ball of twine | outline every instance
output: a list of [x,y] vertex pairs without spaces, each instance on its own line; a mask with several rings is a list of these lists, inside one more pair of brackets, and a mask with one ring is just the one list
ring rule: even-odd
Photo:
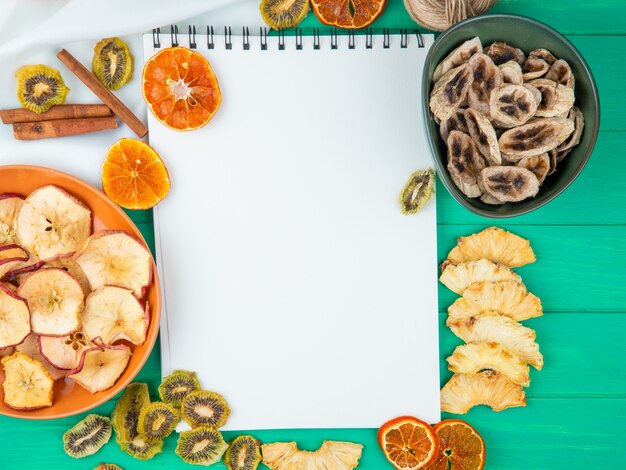
[[459,22],[465,19],[482,14],[491,7],[496,4],[498,0],[404,0],[405,6],[412,19],[422,26],[431,30],[442,31]]

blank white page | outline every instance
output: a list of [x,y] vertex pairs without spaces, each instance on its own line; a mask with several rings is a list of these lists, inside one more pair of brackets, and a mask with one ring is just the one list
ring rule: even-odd
[[[418,48],[416,35],[409,36],[407,48],[400,48],[400,36],[390,36],[390,48],[383,49],[383,36],[374,36],[372,49],[365,48],[365,37],[357,35],[354,50],[348,48],[348,37],[339,37],[337,50],[332,50],[329,37],[322,37],[319,51],[313,49],[313,37],[303,37],[303,50],[296,50],[294,37],[285,37],[285,51],[278,50],[278,37],[268,37],[268,51],[261,51],[259,37],[250,37],[250,50],[244,50],[242,36],[232,36],[232,50],[225,49],[223,36],[215,36],[216,49],[206,49],[206,36],[197,36],[198,51],[207,56],[219,80],[223,104],[207,127],[191,132],[170,131],[149,115],[150,142],[167,162],[172,182],[171,192],[156,210],[157,253],[165,299],[161,334],[163,375],[179,368],[197,371],[202,387],[222,393],[233,410],[226,429],[377,427],[390,417],[411,413],[433,423],[440,420],[436,236],[436,212],[434,200],[419,214],[407,217],[400,213],[399,192],[413,171],[432,166],[422,125],[420,88],[422,65],[433,36],[424,36],[426,48]],[[146,58],[154,53],[151,34],[144,37]],[[169,47],[170,34],[161,34],[161,47]],[[187,46],[187,35],[180,35],[180,46]]]

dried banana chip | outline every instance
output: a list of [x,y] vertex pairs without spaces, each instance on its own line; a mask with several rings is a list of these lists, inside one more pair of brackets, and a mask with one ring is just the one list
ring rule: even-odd
[[477,178],[480,173],[485,167],[485,163],[484,159],[476,147],[472,139],[466,134],[459,131],[451,131],[447,139],[448,155],[448,163],[447,168],[453,181],[464,194],[469,197],[478,197],[482,193],[477,184]]
[[522,68],[523,76],[524,80],[526,81],[541,77],[547,73],[550,69],[550,65],[544,60],[540,58],[536,57],[529,57],[524,64]]
[[575,128],[574,132],[556,149],[559,152],[556,156],[557,162],[560,162],[574,146],[579,145],[584,127],[584,117],[582,113],[575,105],[571,110],[567,118],[574,121]]
[[499,86],[503,83],[502,72],[493,62],[489,56],[481,53],[477,53],[470,58],[468,62],[471,72],[472,81],[468,93],[468,106],[488,116],[490,111],[490,96],[493,89]]
[[501,229],[497,227],[490,227],[480,232],[464,237],[459,237],[457,246],[451,250],[447,257],[446,263],[455,265],[469,261],[475,261],[483,259],[512,268],[522,266],[536,261],[536,258],[528,240],[512,233]]
[[433,78],[432,79],[434,83],[440,80],[443,75],[450,70],[463,64],[473,55],[481,51],[482,49],[482,45],[479,37],[475,37],[466,41],[450,53],[436,68],[433,74]]
[[495,42],[484,49],[484,53],[490,57],[496,65],[500,65],[509,61],[514,61],[521,65],[526,61],[526,57],[523,51],[510,45],[505,42]]
[[435,193],[435,175],[433,169],[430,168],[426,170],[420,170],[413,173],[402,190],[400,196],[400,200],[401,210],[403,214],[408,215],[416,213],[423,208]]
[[539,345],[535,342],[536,335],[535,331],[522,325],[508,317],[493,312],[484,314],[459,322],[452,322],[449,317],[445,324],[460,338],[467,343],[492,342],[498,343],[527,363],[539,370],[543,368],[543,357],[539,350]]
[[471,374],[475,374],[486,369],[494,370],[505,377],[513,383],[525,387],[530,386],[529,367],[523,361],[497,343],[473,343],[459,346],[455,349],[452,355],[447,358],[448,366],[449,370],[456,373]]
[[551,80],[545,79],[537,79],[529,82],[529,85],[533,86],[540,90],[542,97],[542,101],[538,107],[535,116],[538,117],[556,117],[564,114],[568,115],[573,105],[575,97],[573,88],[567,87],[559,84]]
[[512,166],[498,166],[494,167],[489,167],[482,170],[477,180],[479,186],[482,191],[487,194],[502,202],[518,202],[536,195],[539,189],[539,183],[537,178],[533,173],[526,169]]
[[494,129],[491,123],[484,114],[474,109],[469,108],[465,110],[465,120],[470,135],[474,143],[489,165],[500,165],[502,160],[498,142],[498,138]]
[[430,96],[430,109],[435,117],[443,121],[449,119],[458,107],[466,100],[468,91],[471,84],[471,70],[466,63],[445,73],[435,85]]
[[494,282],[511,280],[521,282],[521,278],[509,268],[505,266],[496,264],[484,259],[480,260],[460,263],[457,265],[448,265],[444,268],[439,280],[450,290],[460,295],[471,285],[477,282],[485,282],[489,281]]
[[573,132],[575,128],[574,122],[566,118],[553,117],[551,118],[539,119],[521,126],[510,129],[502,134],[499,139],[500,150],[504,154],[516,156],[520,158],[528,156],[539,155],[556,148],[568,138]]
[[526,123],[530,118],[534,116],[538,106],[534,92],[523,86],[519,85],[503,85],[494,89],[490,98],[490,115],[493,123],[500,127],[509,128],[515,127]]
[[537,58],[543,60],[551,66],[557,59],[550,51],[546,49],[540,48],[541,49],[536,49],[532,51],[528,54],[528,58]]
[[525,394],[521,386],[513,383],[501,374],[491,370],[486,370],[475,374],[455,374],[441,390],[441,411],[458,414],[465,414],[473,407],[479,405],[486,405],[496,412],[512,407],[526,406]]
[[522,69],[519,63],[513,60],[511,60],[498,66],[502,72],[503,83],[508,84],[523,85],[523,76]]
[[537,178],[540,186],[543,183],[550,170],[550,159],[547,152],[536,156],[530,156],[522,158],[517,164],[518,167],[525,168],[532,172]]
[[556,60],[551,66],[545,78],[555,81],[561,85],[569,87],[574,89],[575,83],[575,78],[570,66],[566,61],[562,60]]
[[448,320],[452,323],[466,322],[485,314],[495,312],[517,321],[525,320],[543,315],[542,307],[540,299],[527,291],[526,287],[520,282],[511,280],[498,282],[480,282],[472,284],[463,292],[463,296],[455,301],[448,309]]
[[467,125],[465,119],[464,113],[464,109],[456,109],[449,119],[440,122],[440,134],[443,140],[446,141],[451,131],[456,130],[467,133],[468,132]]

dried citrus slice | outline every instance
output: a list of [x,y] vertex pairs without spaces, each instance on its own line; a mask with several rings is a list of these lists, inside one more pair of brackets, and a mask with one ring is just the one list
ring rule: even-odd
[[440,441],[439,449],[436,460],[428,467],[428,470],[482,470],[485,464],[485,445],[481,436],[474,428],[464,421],[456,419],[443,420],[435,426],[434,429]]
[[428,424],[414,417],[408,416],[403,416],[391,420],[381,426],[378,432],[378,442],[386,457],[395,468],[403,470],[415,470],[423,468],[430,464],[437,456],[439,441],[432,427]]
[[143,141],[127,138],[123,138],[114,143],[108,151],[102,170],[102,183],[103,189],[107,196],[119,205],[127,209],[148,209],[154,206],[166,196],[170,189],[170,182],[169,175],[164,163],[155,150]]
[[207,59],[199,53],[183,47],[174,47],[164,49],[147,61],[143,71],[142,85],[143,95],[148,107],[156,118],[169,128],[179,131],[193,130],[205,126],[216,112],[221,102],[221,94],[216,77]]
[[376,20],[383,11],[386,5],[386,0],[311,0],[311,5],[318,19],[324,24],[347,29],[355,29],[367,27]]

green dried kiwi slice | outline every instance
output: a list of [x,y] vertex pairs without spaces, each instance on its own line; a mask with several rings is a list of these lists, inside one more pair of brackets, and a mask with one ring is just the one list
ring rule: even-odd
[[307,16],[309,9],[309,0],[262,0],[259,8],[264,21],[273,29],[278,30],[284,28],[295,27]]
[[42,113],[47,111],[52,106],[65,103],[66,97],[69,89],[65,84],[59,70],[40,64],[38,65],[27,65],[22,67],[17,70],[16,75],[18,81],[17,94],[18,99],[23,107],[37,113]]
[[261,460],[260,446],[260,442],[252,436],[246,435],[241,435],[234,439],[230,444],[224,456],[224,463],[229,470],[255,470],[258,466]]
[[162,452],[163,445],[163,441],[158,441],[153,443],[147,442],[141,435],[135,436],[135,438],[128,442],[120,442],[119,445],[121,450],[135,458],[141,460],[147,460],[151,459],[156,455]]
[[406,215],[414,214],[423,208],[432,197],[435,191],[435,175],[433,169],[430,168],[426,170],[420,170],[413,173],[403,188],[401,192],[399,200],[402,213]]
[[109,89],[114,90],[118,90],[131,79],[133,68],[133,60],[128,45],[118,37],[102,39],[95,45],[92,63],[92,69],[94,74],[103,85]]
[[192,372],[184,370],[175,370],[173,373],[164,378],[158,389],[159,395],[162,401],[171,405],[177,408],[181,406],[183,398],[191,392],[200,390],[200,385],[195,372]]
[[93,470],[124,470],[119,466],[115,464],[109,463],[100,463],[96,468],[95,466]]
[[189,393],[183,400],[181,407],[182,418],[193,427],[204,426],[209,426],[216,429],[219,428],[225,424],[230,414],[230,409],[224,398],[219,394],[215,392],[201,390]]
[[138,430],[141,436],[151,443],[161,440],[170,435],[175,429],[180,420],[180,416],[178,410],[168,404],[160,402],[154,402],[143,407],[139,416],[138,426]]
[[112,426],[116,433],[116,439],[118,443],[125,442],[131,442],[134,438],[138,436],[138,428],[139,418],[142,408],[150,403],[149,391],[146,383],[133,383],[127,387],[122,395],[117,402],[111,416]]
[[206,426],[201,426],[189,431],[181,432],[175,452],[185,462],[196,465],[211,465],[219,461],[229,446],[224,440],[221,433],[213,428]]
[[100,450],[110,439],[112,431],[110,419],[106,417],[95,414],[90,414],[63,435],[64,449],[67,454],[74,458],[82,458],[93,454]]

